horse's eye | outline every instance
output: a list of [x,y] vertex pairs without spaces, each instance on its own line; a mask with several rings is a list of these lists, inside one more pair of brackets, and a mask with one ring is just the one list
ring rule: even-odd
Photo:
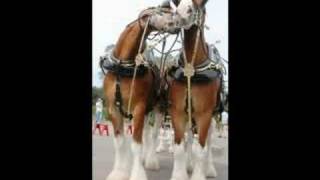
[[192,13],[192,9],[190,7],[187,12],[187,13],[191,14],[189,13]]

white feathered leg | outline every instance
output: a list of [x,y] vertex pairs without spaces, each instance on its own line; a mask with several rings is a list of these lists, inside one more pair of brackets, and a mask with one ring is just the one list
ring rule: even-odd
[[184,141],[182,140],[180,144],[175,144],[174,147],[174,162],[173,169],[172,173],[171,180],[188,180],[189,178],[186,169],[186,153],[184,145],[185,145]]
[[165,151],[165,137],[166,139],[165,134],[166,136],[165,132],[166,133],[164,129],[164,128],[161,127],[159,133],[159,143],[156,149],[156,152],[159,152],[157,153]]
[[199,141],[195,141],[194,144],[193,148],[194,154],[194,159],[193,157],[194,164],[194,168],[192,173],[191,180],[206,180],[205,173],[204,165],[205,165],[206,154],[205,148],[202,148],[198,142]]
[[119,136],[114,137],[115,156],[115,160],[113,169],[111,173],[107,176],[106,180],[129,180],[130,176],[131,162],[132,164],[131,153],[128,139],[122,134],[118,135]]
[[148,135],[149,139],[150,139],[149,143],[149,147],[146,153],[145,166],[147,169],[152,170],[158,170],[160,169],[159,162],[156,152],[156,147],[157,139],[161,121],[161,117],[162,117],[160,113],[156,111],[155,114],[155,121],[154,125]]
[[186,145],[187,151],[186,149],[187,153],[187,171],[190,173],[192,173],[193,169],[193,155],[194,153],[192,151],[193,141],[194,137],[193,139],[193,134],[191,130],[190,129],[187,133],[187,147]]
[[146,172],[145,171],[142,162],[142,145],[138,143],[133,140],[131,147],[132,148],[133,158],[133,167],[131,173],[130,180],[147,180]]
[[151,127],[148,122],[148,120],[147,120],[149,116],[147,116],[145,117],[146,121],[144,123],[142,139],[143,144],[142,151],[142,163],[145,164],[146,156],[147,156],[147,152],[151,150],[149,150],[150,148],[150,142],[151,140],[150,135],[151,131]]
[[205,158],[205,167],[204,165],[206,177],[216,177],[217,175],[216,169],[215,169],[213,160],[212,145],[213,139],[212,141],[213,136],[212,135],[214,131],[212,130],[214,130],[213,126],[210,126],[208,133],[206,146],[206,150],[207,158]]
[[173,147],[174,145],[174,131],[171,129],[167,130],[169,131],[169,143],[168,147],[169,145],[168,151],[169,153],[173,153],[174,151]]

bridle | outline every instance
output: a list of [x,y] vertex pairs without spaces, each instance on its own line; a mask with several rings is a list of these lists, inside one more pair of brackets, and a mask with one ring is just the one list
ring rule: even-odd
[[[204,48],[205,46],[205,42],[203,37],[204,21],[204,9],[202,8],[196,8],[195,12],[194,10],[193,12],[191,16],[192,16],[192,25],[190,26],[196,26],[197,28],[195,45],[193,50],[192,55],[191,64],[194,65],[195,57],[197,48],[199,44],[199,42],[200,38],[202,43],[203,43],[202,47]],[[184,64],[187,64],[187,60],[185,50],[184,43],[182,43],[183,45],[182,50],[183,48],[183,52]],[[185,28],[181,27],[181,37],[184,42],[185,37],[184,32]],[[204,49],[204,53],[205,51],[208,57],[208,51]]]
[[[204,20],[205,10],[203,6],[203,8],[197,7],[193,7],[193,10],[191,16],[191,24],[190,28],[193,26],[197,26],[195,44],[192,51],[191,59],[192,60],[188,61],[186,55],[186,50],[184,46],[184,42],[182,44],[182,51],[184,66],[183,73],[187,80],[187,88],[186,86],[187,94],[187,107],[188,121],[188,125],[191,131],[190,130],[191,133],[194,126],[194,125],[192,121],[192,108],[191,83],[191,79],[195,74],[195,73],[199,71],[203,71],[209,69],[218,69],[219,67],[215,64],[211,62],[205,67],[201,69],[195,69],[194,64],[197,52],[196,52],[200,43],[199,44],[200,39],[201,39],[203,51],[207,54],[207,59],[211,59],[209,57],[209,51],[208,47],[204,48],[206,47],[205,41],[203,36],[204,26],[205,28],[204,24],[205,18]],[[185,28],[181,27],[181,37],[182,41],[186,41],[185,40],[185,36],[184,32]],[[221,86],[220,85],[219,93],[219,95],[221,90]]]
[[196,55],[196,51],[199,43],[200,35],[202,32],[202,27],[204,22],[204,18],[203,17],[204,11],[199,8],[197,8],[195,12],[193,11],[192,18],[193,16],[192,23],[192,24],[197,26],[196,39],[194,49],[193,49],[191,62],[189,63],[186,56],[186,51],[184,45],[185,38],[184,29],[185,28],[181,27],[181,38],[183,42],[182,43],[182,51],[184,62],[184,68],[183,72],[187,79],[187,103],[188,123],[189,127],[192,131],[193,124],[192,121],[192,117],[191,113],[192,109],[191,98],[191,77],[195,75],[194,63]]

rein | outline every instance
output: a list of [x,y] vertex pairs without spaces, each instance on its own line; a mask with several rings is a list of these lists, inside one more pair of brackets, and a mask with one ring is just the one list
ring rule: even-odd
[[[208,69],[221,69],[226,67],[222,66],[221,68],[219,63],[215,63],[211,62],[206,66],[202,68],[199,68],[195,69],[194,64],[196,56],[196,52],[198,48],[200,38],[201,40],[202,38],[203,47],[202,45],[203,51],[207,54],[207,58],[211,60],[210,55],[208,51],[211,49],[207,48],[209,47],[205,48],[205,44],[203,36],[203,29],[207,27],[204,24],[203,16],[204,12],[199,9],[198,9],[196,14],[195,15],[194,24],[197,26],[196,39],[193,51],[192,52],[191,62],[188,62],[187,59],[186,54],[186,50],[183,42],[182,50],[184,62],[184,70],[183,68],[184,75],[187,79],[187,103],[188,123],[190,130],[191,128],[191,133],[193,128],[192,117],[192,103],[191,84],[191,80],[192,76],[194,76],[196,72],[200,72],[205,70]],[[182,39],[184,42],[185,37],[184,30],[185,29],[181,28],[181,33]],[[223,77],[221,83],[219,90],[219,95],[220,97],[223,81]]]
[[[196,55],[196,51],[198,47],[200,36],[203,24],[202,17],[204,12],[198,9],[197,12],[195,20],[195,24],[196,24],[198,28],[197,31],[195,45],[192,54],[191,64],[187,61],[186,52],[184,45],[184,43],[182,43],[183,45],[182,50],[183,48],[184,67],[184,76],[186,76],[187,80],[187,100],[188,106],[187,110],[188,114],[188,120],[189,128],[192,128],[192,114],[191,93],[191,77],[195,75],[194,63]],[[183,27],[181,30],[182,40],[184,41],[185,36]]]
[[131,121],[133,117],[131,111],[131,107],[133,91],[133,87],[135,82],[136,75],[138,66],[139,66],[144,63],[144,59],[141,50],[142,50],[142,46],[145,38],[146,31],[149,25],[150,17],[148,17],[148,19],[146,23],[140,43],[138,53],[135,59],[136,64],[134,70],[133,78],[131,82],[130,91],[128,106],[127,111],[128,109],[129,119]]

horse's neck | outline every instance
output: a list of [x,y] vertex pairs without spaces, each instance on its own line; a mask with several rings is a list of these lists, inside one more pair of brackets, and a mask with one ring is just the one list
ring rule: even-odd
[[[138,21],[136,21],[136,22],[128,26],[122,33],[119,38],[114,50],[114,56],[119,59],[123,61],[124,60],[134,60],[138,52],[144,29],[144,26],[140,26]],[[149,33],[149,31],[147,31],[145,37],[146,35],[146,38]]]
[[201,34],[199,37],[197,49],[195,51],[194,49],[196,41],[198,28],[196,26],[192,26],[189,30],[185,30],[185,37],[184,44],[186,53],[186,57],[188,62],[191,62],[192,60],[193,53],[196,53],[194,63],[195,66],[200,64],[207,60],[208,56],[208,50],[205,44],[204,35],[202,31]]

